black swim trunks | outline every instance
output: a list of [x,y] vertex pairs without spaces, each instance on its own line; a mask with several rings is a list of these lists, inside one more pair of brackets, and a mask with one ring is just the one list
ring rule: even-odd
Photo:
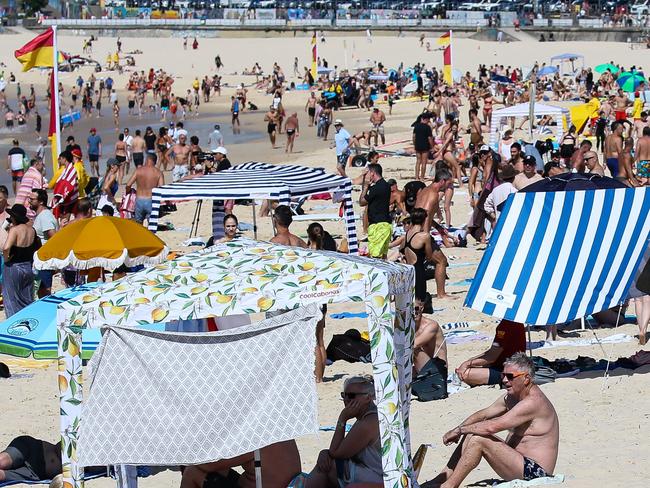
[[295,133],[295,129],[286,129],[287,136],[288,135],[293,135]]
[[210,473],[207,475],[203,484],[203,488],[239,488],[238,481],[241,475],[234,470],[230,469],[226,477],[218,473]]
[[529,481],[538,478],[542,478],[550,475],[536,462],[530,458],[524,457],[523,480]]

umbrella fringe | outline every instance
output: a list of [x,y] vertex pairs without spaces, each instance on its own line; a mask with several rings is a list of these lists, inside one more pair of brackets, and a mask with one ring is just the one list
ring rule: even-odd
[[122,265],[132,267],[142,265],[154,265],[165,261],[169,253],[169,249],[166,245],[157,256],[143,256],[129,257],[126,247],[118,258],[95,257],[88,259],[78,259],[72,250],[65,259],[52,258],[45,260],[40,259],[37,252],[34,256],[34,268],[37,270],[60,270],[70,266],[79,270],[86,270],[99,267],[111,272]]

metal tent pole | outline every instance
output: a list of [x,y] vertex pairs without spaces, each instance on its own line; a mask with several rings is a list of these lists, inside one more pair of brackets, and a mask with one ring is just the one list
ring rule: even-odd
[[253,223],[254,239],[257,240],[257,232],[256,213],[256,208],[255,199],[253,199],[252,202],[252,210],[253,216],[252,214],[253,219]]
[[262,488],[262,480],[261,463],[261,459],[260,450],[258,449],[254,451],[254,464],[255,470],[256,488]]

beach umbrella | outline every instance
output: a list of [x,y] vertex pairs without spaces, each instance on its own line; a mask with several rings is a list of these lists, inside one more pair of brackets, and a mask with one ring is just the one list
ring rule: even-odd
[[627,92],[631,92],[635,91],[638,86],[646,81],[642,73],[634,71],[636,72],[624,72],[618,77],[616,81],[621,88],[622,89]]
[[519,192],[546,192],[569,191],[576,191],[605,189],[626,188],[626,185],[618,180],[596,174],[580,173],[572,173],[568,172],[552,177],[547,177],[542,180],[522,188]]
[[616,66],[614,65],[609,63],[605,63],[597,66],[594,69],[594,71],[601,74],[607,71],[609,71],[613,74],[619,73],[620,69]]
[[328,74],[333,71],[335,71],[331,68],[325,67],[323,67],[322,66],[317,68],[317,74],[321,75],[322,74]]
[[558,68],[553,66],[545,66],[540,69],[537,73],[538,76],[544,76],[557,73],[558,72]]
[[81,270],[99,267],[109,270],[113,270],[124,264],[128,267],[157,264],[165,260],[169,251],[164,242],[149,230],[134,221],[115,217],[106,217],[102,216],[78,221],[68,225],[59,231],[42,247],[34,254],[34,267],[39,270],[50,269],[62,269],[69,265]]
[[505,84],[509,84],[513,83],[511,79],[505,76],[499,75],[493,75],[491,79],[492,82],[502,83]]
[[[101,283],[88,283],[88,284],[66,289],[37,301],[24,308],[4,322],[0,324],[0,353],[24,358],[33,355],[34,359],[56,359],[58,355],[58,346],[56,320],[57,305],[73,299],[83,302],[83,296]],[[89,359],[101,340],[100,329],[83,329],[83,345],[82,358]]]

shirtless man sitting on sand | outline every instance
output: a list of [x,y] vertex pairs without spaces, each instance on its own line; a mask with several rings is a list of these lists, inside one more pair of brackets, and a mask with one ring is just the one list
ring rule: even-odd
[[293,220],[291,209],[285,205],[278,205],[275,210],[273,216],[273,221],[276,231],[276,235],[269,241],[276,244],[305,248],[308,247],[304,240],[290,232],[289,228]]
[[148,152],[145,164],[137,167],[135,171],[127,182],[126,189],[126,194],[130,193],[132,185],[135,183],[136,187],[136,203],[134,215],[135,222],[142,223],[149,220],[152,210],[152,192],[153,188],[164,185],[164,173],[156,167],[156,155]]
[[[254,456],[252,452],[234,458],[224,459],[210,463],[188,466],[184,469],[180,487],[185,488],[252,488],[256,486]],[[261,471],[262,483],[265,488],[286,488],[295,477],[301,473],[301,467],[300,456],[295,441],[291,440],[273,444],[260,449]],[[244,472],[240,474],[231,468],[242,467]]]
[[414,356],[413,364],[414,372],[419,373],[432,358],[438,358],[447,364],[447,348],[442,330],[437,321],[423,317],[424,304],[416,302],[414,306],[416,329],[413,352]]
[[[552,475],[557,461],[559,440],[559,421],[554,407],[538,386],[534,384],[534,365],[525,353],[516,353],[505,362],[501,381],[507,392],[490,406],[473,414],[459,425],[445,434],[442,439],[445,445],[460,442],[450,459],[444,471],[424,486],[447,488],[458,487],[472,470],[477,467],[481,460],[485,459],[499,476],[507,481],[518,479],[529,480]],[[505,441],[495,434],[504,431],[510,431]]]

